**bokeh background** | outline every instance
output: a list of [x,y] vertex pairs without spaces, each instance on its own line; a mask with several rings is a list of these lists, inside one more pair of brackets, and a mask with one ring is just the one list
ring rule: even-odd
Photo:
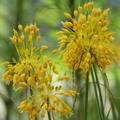
[[[14,47],[11,43],[9,39],[12,33],[12,29],[15,28],[17,29],[18,24],[22,24],[24,26],[28,24],[37,24],[41,31],[42,41],[41,45],[42,44],[47,44],[49,48],[49,50],[45,53],[48,54],[52,50],[57,48],[58,46],[57,42],[58,35],[56,34],[61,28],[61,21],[65,21],[64,12],[68,12],[72,13],[75,8],[87,1],[88,0],[0,0],[0,62],[8,60],[10,61],[13,57],[17,57],[16,51]],[[4,80],[2,80],[2,75],[5,71],[6,70],[0,63],[0,79],[1,77],[0,86],[0,120],[25,120],[24,115],[20,115],[16,108],[20,100],[20,95],[18,95],[19,93],[14,92],[12,88],[10,86],[6,86]],[[109,17],[111,21],[111,25],[110,30],[114,32],[115,40],[119,42],[120,40],[120,0],[92,0],[96,3],[96,7],[100,7],[101,9],[110,8]],[[111,90],[114,95],[116,99],[114,101],[116,106],[116,110],[118,114],[118,120],[120,120],[120,66],[118,62],[117,64],[108,68],[107,73],[109,80],[111,88]],[[89,119],[87,120],[97,120],[97,115],[95,115],[96,108],[95,110],[94,107],[94,100],[88,103],[90,107],[88,113],[89,111]],[[69,118],[61,118],[61,120],[74,120],[72,119],[80,120],[79,115],[79,109],[76,114],[74,114]],[[53,57],[53,60],[59,62],[62,60],[57,55]],[[62,64],[58,64],[58,68],[63,72],[63,68]]]

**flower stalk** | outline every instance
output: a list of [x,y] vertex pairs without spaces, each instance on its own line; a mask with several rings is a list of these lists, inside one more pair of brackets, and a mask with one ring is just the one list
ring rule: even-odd
[[87,120],[87,116],[88,108],[88,96],[89,84],[89,72],[87,72],[86,75],[86,86],[85,99],[85,120]]
[[99,81],[96,68],[95,64],[93,64],[93,68],[96,80],[98,90],[99,94],[100,102],[101,107],[102,115],[103,120],[105,120],[104,106],[103,101],[102,93]]
[[[104,82],[105,86],[106,87],[108,91],[108,95],[111,107],[111,109],[113,117],[114,120],[117,120],[116,111],[115,110],[115,106],[113,100],[114,99],[112,95],[113,94],[109,92],[110,90],[108,79],[106,73],[102,72]],[[109,115],[109,114],[108,113],[108,115]]]
[[51,117],[51,115],[49,111],[47,111],[48,115],[48,119],[51,120],[52,120]]
[[91,74],[93,82],[94,90],[96,98],[98,108],[100,119],[102,120],[101,110],[99,101],[99,97],[97,92],[97,88],[94,76],[93,69],[91,67]]

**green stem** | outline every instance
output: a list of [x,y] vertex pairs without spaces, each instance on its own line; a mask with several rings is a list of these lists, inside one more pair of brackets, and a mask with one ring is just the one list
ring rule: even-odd
[[38,120],[36,116],[35,120]]
[[110,120],[108,118],[111,110],[110,108],[106,116],[106,120]]
[[[110,104],[111,104],[112,112],[114,120],[117,120],[115,109],[113,101],[113,99],[112,95],[108,93]],[[109,91],[110,86],[109,88],[109,84],[107,76],[104,72],[103,74],[104,80],[106,84],[106,86],[108,89]]]
[[94,64],[93,65],[94,72],[96,79],[96,81],[98,89],[100,99],[102,112],[103,118],[103,120],[105,120],[104,107],[102,96],[101,88],[100,87],[99,80],[97,74],[96,68]]
[[69,0],[69,8],[70,6],[72,17],[73,15],[73,14],[75,7],[74,9],[75,5],[74,7],[75,3],[75,0]]
[[22,21],[22,17],[21,14],[22,16],[21,12],[23,11],[23,4],[24,0],[17,0],[16,3],[16,15],[15,28],[18,29],[18,23],[19,25]]
[[50,112],[46,112],[48,113],[48,119],[51,120],[52,120],[51,117],[51,116]]
[[88,94],[89,82],[89,72],[87,72],[86,77],[86,88],[85,101],[85,120],[87,120],[87,116],[88,106]]
[[95,94],[97,102],[99,114],[100,115],[100,119],[102,120],[102,118],[100,106],[99,99],[97,91],[97,89],[94,76],[93,71],[91,68],[91,74],[93,82]]
[[30,89],[30,94],[32,97],[33,93],[33,92],[31,88]]
[[85,94],[82,94],[81,87],[82,89],[84,85],[84,82],[86,81],[83,81],[81,75],[80,76],[81,69],[77,70],[75,72],[75,80],[76,88],[77,92],[80,92],[81,93],[80,96],[76,95],[75,98],[74,105],[76,101],[79,100],[79,104],[78,105],[80,109],[79,108],[77,114],[78,120],[83,120],[84,118],[84,113],[83,115],[82,111],[85,111],[85,105],[84,107],[85,103],[84,105],[85,101],[84,100]]

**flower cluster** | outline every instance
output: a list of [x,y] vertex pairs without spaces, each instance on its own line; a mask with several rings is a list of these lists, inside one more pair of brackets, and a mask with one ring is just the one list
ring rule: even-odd
[[[22,90],[26,88],[27,87],[29,87],[33,89],[35,88],[35,80],[36,76],[35,71],[37,71],[38,67],[35,66],[38,66],[40,60],[40,56],[39,56],[43,50],[47,48],[48,47],[44,45],[39,48],[37,46],[40,41],[41,36],[40,38],[39,28],[38,28],[34,25],[27,26],[23,29],[24,28],[20,25],[18,26],[19,30],[19,34],[14,28],[13,31],[13,37],[10,38],[10,39],[14,45],[17,51],[19,57],[18,58],[18,63],[14,58],[12,64],[8,62],[5,62],[2,64],[7,65],[8,69],[8,71],[4,74],[4,78],[6,79],[7,84],[9,84],[12,80],[14,88],[17,88],[17,90]],[[26,83],[27,81],[27,85]]]
[[[40,63],[38,68],[39,68],[36,73],[37,74],[35,78],[36,78],[36,80],[37,86],[35,86],[36,90],[34,90],[34,95],[29,97],[27,101],[26,100],[21,103],[19,107],[20,111],[27,111],[30,116],[33,111],[33,109],[28,107],[28,105],[34,103],[33,106],[33,107],[38,114],[37,109],[38,110],[39,110],[41,117],[42,118],[44,118],[46,113],[46,111],[55,111],[59,114],[69,115],[67,114],[71,113],[71,108],[61,100],[58,96],[61,95],[68,96],[72,96],[77,94],[76,92],[71,90],[67,90],[63,91],[61,85],[55,85],[55,83],[58,83],[64,80],[71,80],[71,77],[67,76],[59,77],[55,79],[53,77],[53,73],[56,74],[58,74],[58,71],[56,69],[54,64],[45,56],[44,57],[43,62],[41,65]],[[31,81],[34,81],[34,78],[31,78]],[[37,104],[38,107],[34,108]],[[31,98],[32,96],[32,100],[31,102]],[[35,117],[34,115],[32,118]],[[36,100],[36,105],[35,103]],[[34,101],[33,99],[34,97]]]
[[[26,94],[27,98],[23,101],[22,101],[18,107],[18,109],[22,112],[27,112],[28,115],[31,120],[37,117],[39,113],[42,119],[44,118],[47,111],[50,112],[56,112],[59,114],[69,115],[72,111],[70,107],[66,104],[65,104],[63,100],[58,97],[62,95],[65,96],[73,96],[79,93],[76,92],[71,90],[63,90],[62,86],[57,84],[62,82],[60,81],[71,80],[71,77],[64,75],[65,76],[60,76],[58,70],[57,72],[56,66],[47,56],[43,56],[43,52],[47,47],[46,45],[40,46],[42,47],[37,46],[40,41],[40,35],[39,31],[41,31],[35,25],[31,25],[24,28],[23,28],[22,24],[18,26],[19,32],[13,29],[13,36],[14,37],[10,38],[12,42],[15,46],[18,54],[18,60],[17,62],[14,58],[12,63],[10,62],[4,62],[3,64],[7,66],[7,71],[3,76],[6,80],[6,81],[8,85],[11,81],[13,84],[13,88],[14,86],[15,90],[22,91],[26,91]],[[54,74],[56,74],[57,78],[54,78]],[[56,52],[56,50],[52,52],[52,54]]]
[[83,9],[81,6],[78,9],[74,11],[74,15],[73,16],[68,13],[65,14],[65,15],[68,19],[68,21],[62,22],[63,27],[62,31],[58,32],[58,34],[63,35],[58,39],[59,41],[59,49],[62,49],[61,53],[61,57],[62,55],[64,60],[68,65],[69,67],[75,70],[81,69],[86,72],[90,69],[90,66],[94,63],[98,66],[104,70],[106,67],[106,65],[109,65],[113,63],[116,56],[116,52],[115,50],[113,39],[114,41],[113,33],[109,31],[108,26],[110,25],[110,21],[108,19],[108,13],[109,9],[107,9],[103,11],[99,8],[94,8],[94,4],[93,2],[89,2],[85,4]]

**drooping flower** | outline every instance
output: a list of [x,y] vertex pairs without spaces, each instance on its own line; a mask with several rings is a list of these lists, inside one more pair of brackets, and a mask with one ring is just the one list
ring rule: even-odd
[[[26,96],[27,96],[24,101],[22,101],[18,107],[18,108],[21,112],[27,112],[28,116],[29,116],[30,120],[32,120],[38,116],[39,113],[42,119],[43,118],[44,118],[47,111],[50,112],[56,112],[59,114],[69,115],[72,111],[70,107],[66,104],[64,102],[59,96],[63,95],[64,96],[73,96],[79,93],[76,92],[71,90],[63,90],[61,85],[57,85],[54,83],[59,83],[59,82],[67,80],[71,80],[71,77],[64,75],[66,76],[59,76],[59,72],[57,71],[56,66],[48,57],[43,55],[44,50],[48,48],[45,44],[40,47],[38,46],[41,39],[40,33],[39,32],[39,28],[35,25],[26,26],[24,29],[22,25],[18,25],[19,32],[14,29],[13,32],[13,37],[11,38],[10,39],[14,45],[17,51],[18,55],[18,60],[13,59],[13,62],[9,62],[7,61],[3,63],[7,68],[7,72],[3,75],[3,78],[6,79],[8,85],[11,81],[13,84],[13,86],[15,90],[22,91],[26,91]],[[55,54],[58,50],[54,50],[51,54]],[[55,73],[58,77],[57,78],[53,78],[53,77]]]
[[61,49],[61,57],[62,55],[64,60],[68,65],[69,67],[75,70],[81,69],[86,72],[87,71],[90,69],[91,64],[95,63],[98,66],[103,69],[107,68],[106,67],[106,65],[111,65],[114,61],[116,56],[116,52],[119,53],[119,52],[115,50],[115,45],[113,39],[114,41],[113,33],[109,31],[109,28],[110,22],[108,19],[108,13],[109,9],[107,9],[103,11],[99,8],[94,8],[94,4],[93,2],[89,2],[84,5],[84,9],[80,6],[76,11],[75,9],[73,18],[69,13],[66,13],[65,15],[68,19],[67,21],[63,22],[62,23],[63,27],[62,31],[58,32],[58,34],[63,35],[58,39],[59,41],[59,49]]
[[[37,105],[39,109],[39,111],[41,118],[44,118],[46,114],[47,110],[49,112],[55,112],[60,115],[62,114],[67,115],[71,113],[72,111],[72,109],[58,96],[73,96],[77,94],[79,94],[78,93],[72,90],[63,90],[63,88],[61,84],[58,84],[62,82],[60,81],[71,80],[71,77],[67,76],[62,76],[62,77],[58,75],[58,77],[56,78],[54,78],[53,73],[56,74],[58,74],[58,72],[57,72],[54,64],[46,57],[45,57],[43,61],[43,64],[40,65],[39,68],[37,75],[38,75],[36,80],[37,86],[36,85],[36,90],[34,90],[34,92],[33,96],[31,96],[30,95],[30,99],[25,100],[24,106],[22,101],[18,108],[21,112],[25,111],[29,112],[30,110],[32,114],[32,110],[27,108],[27,104],[32,103],[37,103],[34,105]],[[32,97],[32,100],[31,98]],[[35,102],[32,102],[33,101]]]

